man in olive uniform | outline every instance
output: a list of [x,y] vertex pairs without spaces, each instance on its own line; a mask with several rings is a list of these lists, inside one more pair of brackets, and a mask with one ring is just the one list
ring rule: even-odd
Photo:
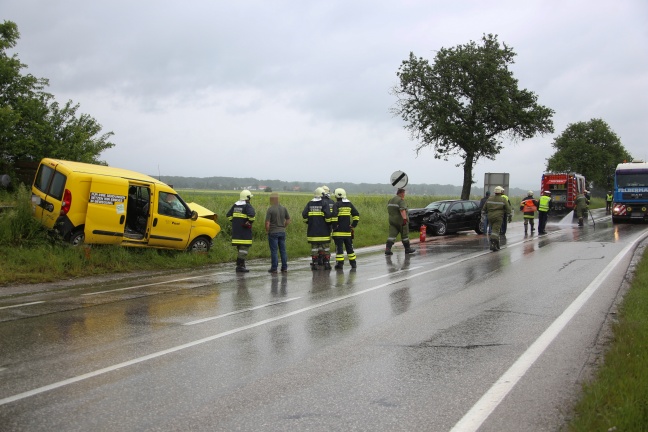
[[416,250],[410,247],[409,232],[408,210],[404,200],[405,194],[405,189],[399,188],[396,194],[388,203],[389,227],[389,232],[386,244],[385,255],[393,255],[391,249],[400,233],[402,243],[405,248],[405,254],[412,254]]
[[576,209],[575,211],[578,218],[578,226],[581,227],[583,226],[583,216],[587,217],[588,207],[589,201],[587,197],[588,192],[587,190],[582,193],[578,194],[575,204],[576,204]]
[[491,222],[492,230],[490,237],[490,250],[495,251],[500,250],[500,227],[505,216],[510,223],[512,219],[511,208],[508,200],[502,196],[504,190],[500,185],[494,188],[494,195],[487,200],[484,206],[483,211]]

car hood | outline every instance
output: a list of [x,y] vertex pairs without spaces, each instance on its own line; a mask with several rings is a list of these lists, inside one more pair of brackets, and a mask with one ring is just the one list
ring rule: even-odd
[[216,222],[218,217],[217,214],[210,210],[198,204],[191,202],[187,203],[187,204],[192,211],[196,211],[199,217],[210,219]]

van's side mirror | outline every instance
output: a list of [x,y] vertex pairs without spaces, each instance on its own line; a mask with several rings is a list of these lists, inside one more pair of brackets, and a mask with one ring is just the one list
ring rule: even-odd
[[192,211],[191,214],[191,219],[192,221],[196,221],[198,218],[198,213],[196,211]]

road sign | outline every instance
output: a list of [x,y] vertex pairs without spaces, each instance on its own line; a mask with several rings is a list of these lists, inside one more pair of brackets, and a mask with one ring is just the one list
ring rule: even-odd
[[404,188],[408,183],[408,175],[401,171],[396,171],[391,175],[390,180],[390,182],[392,186],[399,188]]

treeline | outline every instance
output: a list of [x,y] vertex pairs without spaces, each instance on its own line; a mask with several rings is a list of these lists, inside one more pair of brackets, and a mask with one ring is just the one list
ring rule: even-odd
[[[396,189],[389,184],[363,183],[358,184],[354,183],[329,181],[320,183],[274,180],[261,180],[253,178],[211,177],[202,178],[194,177],[166,176],[159,176],[160,180],[178,189],[228,190],[238,190],[246,188],[254,190],[266,190],[278,192],[287,191],[313,192],[318,186],[327,185],[332,191],[336,188],[343,187],[349,194],[392,194]],[[462,187],[453,185],[425,184],[411,184],[406,187],[409,194],[434,196],[460,196]],[[508,194],[512,196],[525,196],[528,191],[513,187]],[[473,197],[483,195],[483,188],[473,186],[471,193]],[[158,177],[156,174],[151,176]]]

